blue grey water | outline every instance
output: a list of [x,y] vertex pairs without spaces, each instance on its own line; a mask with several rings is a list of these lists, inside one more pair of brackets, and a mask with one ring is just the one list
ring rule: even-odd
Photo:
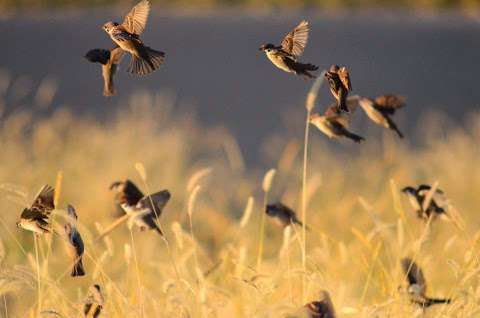
[[[473,19],[453,14],[425,15],[403,12],[373,12],[332,14],[324,13],[288,14],[277,12],[256,15],[231,11],[219,14],[177,14],[155,10],[143,36],[144,42],[156,49],[166,51],[167,61],[163,68],[147,77],[135,78],[125,72],[128,59],[124,59],[123,69],[117,78],[119,94],[112,98],[103,98],[98,68],[86,62],[82,57],[88,49],[98,47],[110,48],[113,44],[100,27],[108,20],[117,18],[123,12],[102,9],[76,12],[31,13],[0,19],[2,42],[0,53],[0,69],[8,70],[13,77],[30,76],[36,83],[48,75],[58,80],[59,88],[53,102],[56,107],[72,107],[76,113],[105,117],[120,104],[120,100],[140,88],[153,92],[173,92],[180,104],[192,105],[200,121],[206,125],[225,126],[235,135],[248,160],[254,160],[258,154],[257,150],[267,135],[284,130],[288,118],[302,115],[305,95],[311,83],[275,68],[257,48],[264,42],[279,43],[284,34],[304,18],[311,20],[311,32],[308,45],[301,59],[319,65],[322,70],[334,63],[349,66],[355,94],[374,96],[389,92],[401,93],[408,98],[408,107],[401,115],[401,125],[408,135],[423,113],[432,109],[441,110],[459,124],[467,114],[478,109],[480,94],[478,79],[480,72],[480,24]],[[324,86],[320,96],[321,105],[333,100]],[[301,128],[294,128],[296,133],[302,136]]]

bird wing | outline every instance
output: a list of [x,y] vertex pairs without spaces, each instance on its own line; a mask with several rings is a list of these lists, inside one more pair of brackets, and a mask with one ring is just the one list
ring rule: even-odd
[[34,220],[45,219],[46,217],[45,215],[41,213],[37,210],[33,210],[28,208],[25,208],[22,212],[20,217],[21,219],[30,220]]
[[44,185],[35,197],[35,199],[31,207],[32,210],[36,210],[40,213],[46,215],[50,214],[51,211],[55,208],[54,203],[54,188],[48,185]]
[[402,96],[390,94],[386,94],[388,95],[382,95],[375,98],[375,107],[390,114],[394,114],[396,110],[405,106],[405,98]]
[[346,67],[341,67],[338,71],[337,73],[343,85],[350,91],[352,90],[351,80],[350,79],[348,69],[347,71]]
[[404,273],[407,275],[407,280],[410,286],[411,285],[416,284],[420,286],[421,289],[423,294],[425,293],[426,289],[426,282],[423,273],[421,269],[412,259],[408,258],[404,258],[401,262]]
[[[161,212],[168,202],[171,196],[170,192],[167,190],[163,190],[161,191],[144,197],[138,202],[137,207],[139,209],[146,209],[148,208],[152,210],[152,212],[158,216],[160,216]],[[152,205],[153,202],[153,207]]]
[[112,53],[108,50],[102,49],[92,49],[86,53],[85,58],[89,61],[93,63],[100,63],[103,65],[107,64],[110,59],[110,54]]
[[119,64],[124,54],[124,51],[119,47],[115,47],[109,51],[110,55],[110,62],[113,64]]
[[300,56],[303,52],[306,46],[308,40],[309,28],[309,24],[307,21],[303,20],[290,32],[286,35],[282,41],[281,45],[283,50],[288,53],[296,57]]
[[122,24],[122,25],[129,33],[139,35],[144,31],[148,18],[150,10],[150,4],[148,0],[141,0],[138,4],[134,6],[131,10],[126,16]]
[[[351,112],[349,113],[343,112],[339,110],[336,103],[329,105],[326,110],[324,114],[327,119],[331,122],[337,123],[345,128],[349,126],[351,118]],[[348,104],[347,102],[347,106],[348,108]]]

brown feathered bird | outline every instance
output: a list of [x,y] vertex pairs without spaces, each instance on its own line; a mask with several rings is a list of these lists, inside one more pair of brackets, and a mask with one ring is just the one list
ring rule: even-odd
[[113,182],[110,186],[110,190],[115,191],[114,201],[116,209],[116,216],[121,216],[125,214],[125,212],[120,204],[123,202],[127,202],[131,206],[136,205],[144,196],[143,192],[130,180],[126,179],[128,180],[122,181],[117,181]]
[[258,49],[264,52],[269,60],[277,67],[286,72],[302,76],[306,78],[314,78],[316,77],[309,72],[318,70],[318,66],[308,63],[304,64],[297,61],[302,54],[308,42],[309,28],[309,24],[307,21],[303,20],[290,32],[283,39],[280,46],[276,46],[270,43],[264,44]]
[[80,276],[84,276],[85,272],[83,264],[82,257],[84,253],[84,243],[76,225],[78,218],[75,209],[72,205],[68,205],[67,210],[68,214],[68,218],[66,223],[64,226],[65,233],[67,237],[67,250],[71,257],[73,262],[71,274],[72,277]]
[[417,214],[418,217],[427,221],[433,213],[433,216],[437,216],[446,214],[448,209],[448,200],[442,190],[436,189],[432,196],[428,206],[425,207],[425,200],[432,187],[426,184],[421,184],[416,188],[409,186],[403,188],[402,192],[406,194],[408,198],[411,205]]
[[48,185],[44,185],[35,197],[33,204],[28,208],[24,209],[21,214],[20,219],[17,223],[17,226],[26,230],[31,231],[37,234],[42,234],[51,232],[49,221],[50,213],[55,209],[54,202],[54,188]]
[[96,284],[90,287],[86,298],[84,302],[84,306],[83,311],[86,318],[98,318],[100,315],[104,305],[104,298],[101,289],[100,285]]
[[131,57],[131,61],[127,71],[132,74],[143,75],[149,74],[157,69],[164,63],[165,57],[165,53],[150,48],[144,45],[140,38],[141,33],[144,31],[148,18],[150,10],[150,4],[148,0],[142,0],[134,7],[130,11],[125,18],[122,24],[110,21],[104,24],[103,28],[110,36],[113,41],[124,51],[130,53]]
[[371,120],[379,125],[383,126],[396,132],[400,138],[404,137],[402,133],[394,122],[391,117],[395,114],[396,110],[405,106],[405,98],[401,97],[401,96],[389,94],[390,95],[386,95],[378,96],[375,100],[368,98],[362,98],[359,100],[359,104]]
[[426,291],[427,287],[425,278],[421,269],[411,258],[405,258],[401,260],[402,268],[406,277],[408,284],[408,289],[407,289],[411,302],[425,308],[435,304],[447,304],[452,301],[449,299],[429,298],[431,297],[426,296]]
[[87,52],[85,58],[89,61],[93,63],[100,63],[102,67],[102,75],[104,84],[103,89],[103,95],[108,97],[115,95],[114,77],[116,73],[120,62],[123,56],[124,52],[119,46],[110,50],[102,49],[93,49]]
[[344,67],[340,67],[337,65],[332,65],[329,71],[324,74],[327,80],[332,94],[336,100],[338,109],[347,113],[349,110],[347,106],[347,98],[349,93],[352,89],[352,86],[348,70]]
[[292,209],[280,202],[278,202],[271,204],[267,204],[265,208],[265,213],[269,216],[273,218],[278,224],[284,227],[292,224],[296,224],[302,226],[303,224],[298,218],[296,214]]
[[328,292],[324,290],[320,291],[320,296],[318,300],[309,303],[305,305],[307,313],[307,317],[312,318],[336,318],[334,307]]

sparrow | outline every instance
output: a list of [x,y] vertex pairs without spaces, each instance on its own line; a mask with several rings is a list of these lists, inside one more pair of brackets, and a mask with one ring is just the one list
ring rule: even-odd
[[124,181],[117,181],[113,182],[110,186],[110,190],[115,191],[114,203],[115,203],[117,210],[116,216],[120,216],[125,214],[125,211],[120,207],[121,202],[127,202],[129,206],[134,206],[145,196],[142,192],[132,181],[128,179]]
[[171,196],[170,192],[167,190],[162,190],[162,191],[143,197],[134,205],[128,203],[128,202],[125,198],[119,203],[129,217],[128,222],[128,227],[131,228],[135,225],[139,227],[141,231],[148,230],[156,230],[161,236],[163,234],[156,221],[160,216],[164,207],[166,206]]
[[284,227],[288,226],[292,224],[296,224],[302,226],[304,225],[298,218],[295,212],[290,208],[280,202],[278,202],[271,204],[267,204],[265,210],[266,214],[271,217],[280,225]]
[[[316,113],[312,114],[309,119],[310,123],[317,127],[318,129],[330,138],[336,138],[345,137],[352,140],[357,143],[359,143],[365,140],[364,138],[360,136],[349,131],[347,128],[349,124],[351,111],[347,111],[349,112],[340,111],[337,105],[331,105],[325,111],[324,115],[320,115]],[[351,104],[349,102],[345,104]]]
[[150,48],[144,45],[140,38],[141,33],[144,31],[150,10],[150,4],[148,0],[142,0],[135,6],[131,10],[126,16],[122,24],[110,21],[104,24],[103,28],[109,35],[114,42],[124,51],[130,53],[131,57],[131,61],[127,71],[132,74],[143,75],[149,74],[157,69],[164,63],[165,57],[165,53]]
[[352,89],[350,77],[346,67],[341,67],[341,68],[337,65],[332,65],[329,71],[325,73],[325,77],[327,80],[332,94],[336,100],[338,109],[345,112],[349,112],[346,102],[348,94]]
[[309,303],[304,306],[307,311],[307,318],[334,318],[336,317],[332,301],[328,292],[324,290],[321,290],[319,300],[315,301]]
[[264,51],[268,59],[277,67],[286,72],[302,76],[310,79],[316,77],[308,71],[316,71],[319,67],[309,63],[306,64],[298,62],[297,60],[302,54],[307,44],[309,31],[309,24],[307,21],[303,20],[290,32],[283,39],[280,46],[276,46],[270,43],[264,44],[259,48],[260,51]]
[[100,63],[102,66],[102,74],[104,82],[103,95],[108,97],[114,95],[115,93],[114,83],[113,79],[116,73],[119,64],[123,56],[124,52],[119,46],[110,50],[102,49],[93,49],[87,52],[85,58],[89,61],[93,63]]
[[67,209],[68,215],[68,219],[66,224],[64,225],[65,233],[67,237],[67,250],[73,260],[73,264],[71,274],[72,277],[81,276],[85,276],[85,271],[83,265],[82,258],[84,251],[84,244],[81,236],[77,229],[76,224],[78,218],[75,209],[72,205],[68,205]]
[[52,211],[55,208],[54,203],[54,188],[48,185],[44,185],[35,197],[33,204],[29,208],[25,208],[22,212],[20,217],[20,221],[16,222],[17,226],[26,230],[31,231],[37,234],[50,233],[50,229],[49,218]]
[[84,308],[83,310],[85,317],[91,318],[95,318],[99,317],[104,304],[104,298],[102,294],[100,286],[97,283],[89,288],[87,296],[85,300]]
[[426,197],[431,189],[431,185],[422,184],[416,188],[409,186],[403,188],[402,192],[406,194],[408,198],[418,217],[425,220],[428,220],[432,214],[435,216],[446,214],[448,207],[448,200],[445,196],[443,191],[439,189],[436,189],[432,197],[428,206],[424,210],[424,202]]
[[421,269],[414,261],[409,258],[403,258],[401,261],[402,268],[406,277],[408,284],[408,289],[407,289],[411,302],[425,308],[435,304],[447,304],[451,302],[451,299],[446,299],[430,298],[426,296],[426,282],[423,273]]
[[405,100],[402,96],[395,95],[389,94],[391,95],[385,95],[379,96],[373,100],[369,98],[362,98],[359,100],[359,104],[371,120],[376,123],[383,126],[396,132],[400,138],[404,137],[403,135],[391,118],[390,116],[394,115],[397,109],[401,108],[405,106]]

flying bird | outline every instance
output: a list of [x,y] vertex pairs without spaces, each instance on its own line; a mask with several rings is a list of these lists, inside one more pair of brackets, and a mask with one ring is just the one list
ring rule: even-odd
[[104,83],[103,94],[105,96],[113,96],[115,93],[114,80],[113,80],[118,68],[118,64],[119,64],[123,56],[124,52],[119,46],[110,50],[102,49],[93,49],[87,52],[85,58],[89,61],[93,63],[100,63],[102,66],[102,74]]
[[86,298],[84,302],[84,307],[83,311],[86,318],[95,318],[99,317],[103,307],[104,303],[104,298],[102,294],[100,286],[96,284],[90,287]]
[[113,182],[110,186],[110,190],[115,191],[114,203],[115,203],[117,210],[116,216],[121,216],[125,214],[125,212],[121,206],[121,202],[127,202],[127,204],[131,206],[135,206],[144,196],[143,192],[130,180],[126,179],[128,180],[122,181],[117,181]]
[[73,264],[71,274],[72,277],[81,276],[85,276],[85,271],[83,265],[82,258],[84,251],[84,244],[81,236],[77,229],[76,224],[78,217],[76,213],[75,209],[72,205],[68,205],[67,209],[68,215],[68,219],[66,224],[64,225],[65,233],[67,237],[67,250],[73,260]]
[[48,233],[51,231],[49,222],[49,218],[52,211],[55,208],[54,203],[54,188],[48,185],[44,185],[35,197],[33,204],[29,208],[25,208],[22,212],[20,217],[20,221],[16,222],[17,226],[26,230],[31,231],[37,234],[41,234]]
[[302,54],[307,44],[309,32],[309,24],[307,21],[303,20],[290,32],[283,39],[280,46],[276,46],[270,43],[264,44],[259,48],[260,51],[264,51],[268,59],[277,67],[286,72],[302,76],[306,78],[316,78],[309,71],[316,71],[319,67],[309,63],[306,64],[298,62],[298,59]]
[[407,280],[408,284],[408,289],[407,289],[411,302],[425,308],[435,304],[447,304],[452,301],[449,299],[445,299],[431,298],[426,296],[426,291],[427,287],[425,278],[421,269],[414,261],[409,258],[403,258],[401,261],[402,268]]
[[[119,196],[119,200],[118,202],[127,215],[129,216],[128,223],[129,228],[132,228],[134,224],[139,227],[142,231],[149,229],[150,230],[156,230],[159,234],[164,235],[156,222],[156,221],[160,216],[164,208],[168,202],[171,196],[170,192],[167,190],[162,190],[162,191],[143,197],[136,203],[133,202],[136,200],[128,200],[132,198],[125,195]],[[120,183],[113,187],[114,191],[118,187],[125,187]]]
[[324,290],[321,290],[319,300],[314,301],[309,303],[305,305],[307,312],[307,318],[336,318],[334,307],[328,292]]
[[405,99],[401,96],[389,94],[390,95],[385,95],[379,96],[373,100],[369,98],[362,98],[359,100],[359,104],[371,120],[376,123],[383,126],[396,132],[400,138],[404,137],[402,133],[399,129],[395,123],[390,117],[395,114],[396,110],[405,106]]
[[296,224],[302,226],[304,225],[298,218],[296,214],[292,209],[280,202],[278,202],[271,204],[267,204],[265,210],[266,214],[274,219],[279,225],[284,227],[288,226],[292,224]]
[[443,191],[439,189],[436,189],[427,207],[425,207],[425,200],[428,194],[432,188],[430,185],[422,184],[416,188],[409,186],[403,188],[402,192],[406,194],[408,198],[411,205],[417,214],[418,217],[427,221],[433,213],[434,216],[446,215],[448,208],[448,200],[445,196]]
[[330,138],[339,138],[344,137],[352,140],[357,143],[359,143],[365,140],[363,137],[351,132],[347,129],[350,121],[350,116],[353,111],[353,107],[356,103],[353,98],[351,101],[346,102],[346,107],[350,106],[351,111],[345,112],[340,110],[336,105],[332,105],[328,107],[323,115],[318,114],[316,113],[311,115],[309,120],[311,124],[315,126],[322,132]]
[[149,74],[157,69],[164,63],[165,57],[165,53],[160,51],[154,50],[147,46],[146,47],[139,37],[145,28],[150,10],[150,4],[148,0],[142,0],[135,6],[130,11],[125,18],[122,24],[110,21],[104,24],[103,28],[110,36],[113,41],[124,51],[130,53],[131,57],[131,61],[127,71],[132,74],[143,75]]
[[338,109],[347,113],[349,110],[346,104],[347,98],[349,93],[352,89],[352,86],[348,70],[344,66],[340,67],[337,65],[332,65],[329,71],[325,73],[325,77],[327,80],[332,94],[336,100]]

